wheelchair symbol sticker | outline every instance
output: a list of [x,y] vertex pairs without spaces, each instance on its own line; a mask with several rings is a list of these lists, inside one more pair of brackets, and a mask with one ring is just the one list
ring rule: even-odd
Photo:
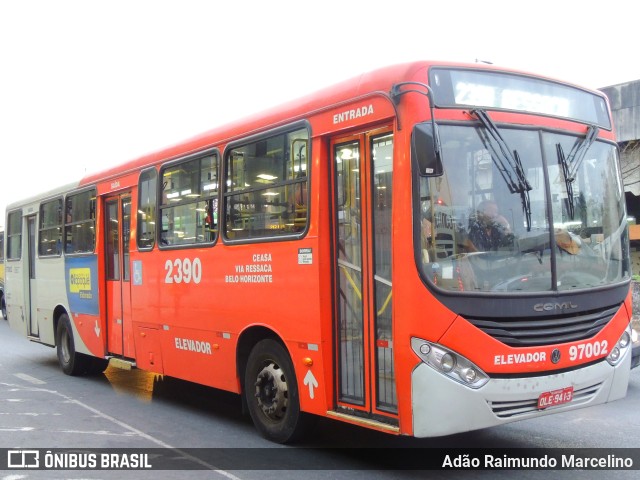
[[140,261],[133,261],[133,285],[142,285],[143,283],[142,266],[142,262]]

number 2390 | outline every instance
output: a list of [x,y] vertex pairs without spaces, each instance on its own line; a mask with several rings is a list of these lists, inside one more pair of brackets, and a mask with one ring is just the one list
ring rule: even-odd
[[171,260],[170,259],[165,262],[165,268],[166,274],[165,279],[165,283],[169,284],[176,283],[192,283],[199,284],[202,277],[202,267],[201,260],[197,257],[192,260],[188,258]]

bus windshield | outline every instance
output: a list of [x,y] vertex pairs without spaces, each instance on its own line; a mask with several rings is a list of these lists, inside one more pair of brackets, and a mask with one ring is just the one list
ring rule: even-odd
[[416,254],[422,275],[429,285],[446,291],[471,292],[541,292],[574,290],[617,283],[630,278],[630,268],[623,189],[615,145],[594,140],[591,128],[586,137],[534,129],[498,127],[490,120],[483,121],[468,125],[439,125],[444,172],[443,176],[427,178],[415,173],[419,188],[419,199],[414,217]]

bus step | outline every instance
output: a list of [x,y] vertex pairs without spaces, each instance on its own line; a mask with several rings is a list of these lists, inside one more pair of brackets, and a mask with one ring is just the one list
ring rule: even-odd
[[27,335],[27,338],[29,341],[41,343],[40,337],[39,336],[31,335]]
[[109,366],[125,370],[130,370],[135,367],[136,367],[136,363],[135,362],[122,359],[113,357],[112,356],[109,360]]
[[372,419],[364,418],[357,416],[335,411],[327,411],[327,415],[328,417],[354,424],[390,433],[399,434],[400,430],[398,426],[392,425]]

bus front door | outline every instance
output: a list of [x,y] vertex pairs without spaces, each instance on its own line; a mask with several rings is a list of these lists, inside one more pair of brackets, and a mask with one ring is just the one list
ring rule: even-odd
[[333,173],[333,200],[335,293],[335,324],[337,379],[337,410],[370,418],[385,418],[393,424],[397,409],[393,352],[392,324],[391,229],[393,159],[393,135],[389,127],[335,138],[331,142]]
[[134,358],[132,335],[129,248],[131,213],[131,194],[127,193],[115,196],[111,196],[105,199],[105,260],[107,315],[107,349],[110,354],[121,357]]

